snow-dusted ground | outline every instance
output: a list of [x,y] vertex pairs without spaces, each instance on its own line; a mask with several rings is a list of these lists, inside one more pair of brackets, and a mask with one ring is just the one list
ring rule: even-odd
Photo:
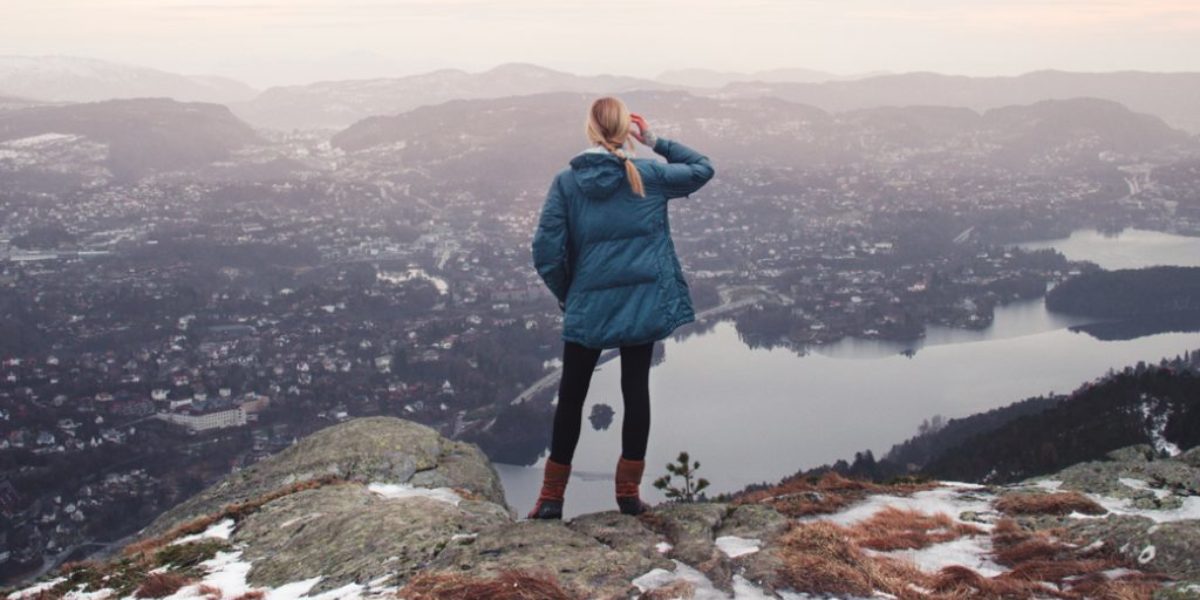
[[[1091,499],[1113,514],[1140,516],[1148,518],[1158,523],[1200,519],[1200,497],[1186,496],[1181,498],[1182,506],[1171,509],[1149,509],[1132,506],[1132,500],[1112,497],[1098,494],[1083,493],[1083,495]],[[1151,487],[1147,481],[1131,478],[1119,478],[1120,483],[1134,490],[1152,492],[1159,500],[1170,495],[1169,491]],[[1058,490],[1063,482],[1051,479],[1045,479],[1035,482],[1038,487],[1051,490]],[[1108,515],[1090,516],[1076,513],[1071,516],[1078,518],[1103,518]]]
[[[992,506],[995,496],[976,484],[946,483],[943,487],[914,493],[910,496],[875,495],[834,514],[796,519],[801,522],[826,521],[847,527],[862,522],[887,507],[916,511],[931,515],[943,514],[960,523],[968,523],[989,532],[998,515]],[[321,581],[320,577],[293,582],[273,589],[253,588],[245,581],[251,564],[244,560],[240,550],[221,552],[201,565],[209,572],[202,580],[187,586],[168,598],[172,600],[201,600],[200,587],[206,585],[221,589],[227,599],[255,589],[264,592],[266,600],[295,600],[301,598],[364,600],[394,593],[397,587],[384,585],[391,577],[381,577],[364,585],[354,584],[311,596],[306,595]],[[867,551],[872,555],[894,557],[910,561],[923,571],[932,573],[953,565],[964,566],[990,578],[1006,570],[991,559],[991,540],[984,534],[968,536],[920,549],[887,552]],[[631,583],[643,591],[660,588],[678,581],[686,581],[694,586],[696,600],[762,600],[773,597],[740,575],[734,575],[732,597],[716,587],[702,572],[675,559],[675,570],[655,569],[636,578]],[[1167,510],[1138,509],[1130,506],[1130,500],[1085,494],[1113,513],[1147,516],[1157,522],[1200,518],[1200,498],[1184,498],[1182,508]],[[463,498],[449,488],[421,488],[408,485],[372,483],[367,487],[373,492],[390,499],[426,498],[457,505]],[[720,536],[715,541],[717,548],[728,557],[735,558],[761,551],[761,540],[734,536]],[[182,538],[172,543],[183,543],[209,538],[230,539],[234,528],[233,520],[226,519],[213,524],[203,532]],[[13,600],[30,597],[64,580],[60,577],[25,589],[8,597]],[[1124,478],[1121,483],[1135,490],[1149,490],[1161,498],[1170,494],[1138,479]],[[76,592],[66,596],[73,600],[119,600],[98,592],[86,593]],[[1060,490],[1062,482],[1050,478],[1033,482],[1034,487],[1050,491]],[[795,600],[809,596],[783,591],[778,595],[786,600]],[[655,547],[659,553],[672,551],[671,543],[661,542]],[[1145,563],[1153,558],[1154,547],[1143,549]],[[964,513],[972,513],[970,520],[963,520]],[[1076,518],[1098,518],[1075,514]]]
[[233,519],[227,518],[211,525],[205,531],[195,534],[184,536],[170,542],[171,545],[183,544],[201,540],[207,538],[214,538],[228,540],[233,533],[234,525]]
[[1140,396],[1141,403],[1140,408],[1143,418],[1147,425],[1147,432],[1156,451],[1164,452],[1173,457],[1178,456],[1181,452],[1179,447],[1166,439],[1165,432],[1171,413],[1169,409],[1160,408],[1160,404],[1165,404],[1161,400],[1143,392]]
[[417,487],[407,484],[396,484],[372,483],[367,486],[369,490],[390,499],[403,499],[417,497],[422,497],[448,503],[456,506],[462,501],[462,497],[450,488],[427,488]]
[[[208,586],[222,590],[223,598],[234,598],[253,590],[264,592],[264,600],[297,600],[301,598],[323,600],[362,600],[389,595],[397,590],[394,586],[382,586],[389,577],[382,577],[365,585],[351,584],[321,593],[306,595],[322,580],[320,576],[286,584],[275,588],[254,588],[246,580],[252,564],[243,559],[240,549],[228,552],[218,552],[212,559],[202,562],[201,566],[207,571],[207,575],[197,582],[184,586],[165,600],[205,600],[209,597],[201,593],[202,586]],[[96,592],[70,592],[64,597],[70,600],[118,600],[109,589]],[[65,580],[60,577],[9,595],[10,600],[24,599],[35,597],[37,593]],[[136,600],[133,594],[119,600]]]
[[47,590],[66,580],[66,577],[55,577],[55,578],[39,583],[10,594],[8,597],[9,599],[18,598],[32,597],[45,590]]
[[969,568],[987,577],[993,577],[1007,570],[990,559],[992,547],[989,537],[983,536],[967,536],[958,539],[915,550],[902,550],[887,552],[866,551],[871,554],[909,560],[924,572],[936,573],[946,566],[959,565]]
[[[642,592],[664,587],[678,581],[685,581],[695,586],[694,600],[701,600],[776,600],[775,596],[767,594],[763,590],[739,575],[735,575],[733,579],[734,594],[732,597],[714,586],[711,580],[700,571],[682,562],[673,559],[675,566],[674,571],[657,568],[633,580],[633,584]],[[784,600],[790,600],[787,595]],[[801,598],[797,595],[793,598]]]
[[735,536],[720,536],[715,539],[715,544],[717,548],[729,557],[734,558],[759,551],[761,542],[759,539],[751,538],[743,538]]
[[[890,507],[905,510],[912,510],[931,515],[945,514],[958,522],[962,522],[958,517],[964,512],[986,513],[992,511],[990,503],[995,498],[989,494],[974,492],[984,486],[953,482],[947,482],[943,487],[917,492],[908,497],[882,494],[870,496],[864,501],[854,505],[843,511],[829,515],[820,515],[798,519],[802,521],[826,521],[847,527],[868,519],[884,508]],[[986,530],[991,526],[984,523],[970,523]]]

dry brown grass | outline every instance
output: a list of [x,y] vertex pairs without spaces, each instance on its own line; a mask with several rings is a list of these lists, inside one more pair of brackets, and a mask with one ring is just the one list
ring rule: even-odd
[[1072,582],[1071,591],[1084,598],[1099,598],[1109,600],[1149,600],[1155,591],[1160,588],[1165,578],[1157,575],[1139,573],[1129,574],[1116,579],[1111,579],[1100,573],[1091,573]]
[[668,585],[648,591],[638,596],[639,600],[664,600],[687,599],[693,598],[695,594],[695,585],[686,581],[678,580]]
[[928,577],[912,564],[890,558],[869,556],[856,544],[850,529],[826,522],[793,523],[778,541],[782,567],[777,574],[785,584],[799,591],[818,594],[842,594],[860,596],[871,596],[874,590],[881,590],[902,597],[910,597],[913,593],[909,583],[923,584]]
[[221,600],[224,595],[223,591],[217,587],[206,584],[198,585],[197,593],[207,600]]
[[563,587],[553,575],[509,570],[489,579],[481,579],[455,573],[441,572],[425,572],[415,575],[395,596],[409,600],[574,600],[583,596]]
[[61,574],[67,574],[79,570],[97,570],[103,567],[101,562],[89,559],[74,561],[69,561],[65,562],[59,566],[58,571]]
[[971,525],[959,523],[945,514],[928,515],[919,511],[901,509],[893,507],[885,507],[869,518],[857,524],[850,529],[851,535],[859,546],[880,551],[890,551],[904,549],[918,549],[927,547],[933,544],[947,542],[968,535],[979,535],[985,532],[981,529]]
[[1011,518],[1001,518],[995,523],[991,533],[991,538],[995,547],[1008,547],[1029,539],[1033,536],[1032,532],[1024,528],[1015,520]]
[[906,496],[915,492],[939,487],[937,483],[913,483],[879,484],[863,480],[849,479],[834,472],[828,472],[817,478],[802,477],[786,480],[770,488],[742,494],[733,500],[733,504],[758,503],[767,504],[786,515],[794,517],[834,513],[871,494],[886,494]]
[[173,594],[193,580],[180,574],[167,572],[151,574],[145,578],[135,593],[136,598],[162,598]]
[[250,590],[238,596],[235,600],[263,600],[265,597],[265,593],[261,591],[257,590]]
[[1092,500],[1077,492],[1067,492],[1043,493],[1011,493],[1001,496],[995,503],[996,510],[1008,515],[1066,515],[1076,512],[1089,515],[1105,515],[1108,511]]
[[1060,543],[1043,537],[1039,537],[1020,542],[1010,546],[1000,548],[993,542],[994,551],[993,556],[997,563],[1010,567],[1028,562],[1066,560],[1070,555],[1069,549]]
[[1013,567],[1011,571],[1004,573],[1006,579],[1060,583],[1067,579],[1111,568],[1118,566],[1112,561],[1104,560],[1081,560],[1065,559],[1063,560],[1046,560],[1023,562]]
[[1064,596],[1035,582],[1009,579],[1003,575],[993,578],[986,577],[968,568],[960,566],[950,566],[942,569],[934,578],[928,588],[934,593],[934,597],[952,599],[968,597],[1026,599]]
[[822,521],[792,524],[776,543],[781,565],[777,572],[781,585],[810,594],[869,596],[880,591],[902,599],[931,598],[935,600],[957,600],[971,598],[1031,600],[1035,598],[1145,600],[1161,585],[1162,577],[1139,573],[1112,580],[1102,575],[1106,570],[1128,565],[1104,553],[1076,548],[1055,538],[1056,530],[1028,531],[1011,519],[1001,519],[990,532],[997,561],[1012,569],[992,578],[962,566],[949,566],[936,573],[924,573],[909,562],[869,553],[863,548],[881,549],[918,548],[957,537],[984,533],[974,526],[958,524],[944,515],[932,516],[896,509],[886,509],[873,518],[849,528]]
[[1010,517],[998,521],[992,533],[994,556],[997,563],[1011,567],[1009,571],[998,577],[1010,581],[1023,581],[1027,583],[1047,582],[1057,585],[1062,592],[1056,594],[1062,598],[1081,599],[1101,598],[1119,600],[1137,600],[1150,598],[1154,590],[1160,588],[1164,578],[1155,574],[1134,572],[1112,580],[1103,573],[1109,569],[1134,567],[1125,560],[1105,549],[1081,548],[1065,543],[1056,537],[1061,531],[1055,529],[1034,531],[1026,529]]

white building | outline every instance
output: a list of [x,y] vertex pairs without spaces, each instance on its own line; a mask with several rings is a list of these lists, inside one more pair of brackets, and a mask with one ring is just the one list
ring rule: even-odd
[[202,413],[159,413],[156,417],[165,421],[186,427],[192,433],[196,433],[216,429],[231,427],[242,426],[247,423],[247,412],[239,408]]

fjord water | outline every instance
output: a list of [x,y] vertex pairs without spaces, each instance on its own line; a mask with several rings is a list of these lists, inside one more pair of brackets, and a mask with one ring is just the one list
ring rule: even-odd
[[[682,449],[701,462],[700,475],[712,480],[712,492],[736,490],[749,483],[771,482],[801,469],[828,463],[869,448],[879,457],[892,445],[913,435],[922,421],[931,416],[961,417],[1048,392],[1068,392],[1108,371],[1143,361],[1154,361],[1200,347],[1200,333],[1163,333],[1130,340],[1104,341],[1067,328],[1092,320],[1051,313],[1040,299],[998,307],[993,324],[980,332],[931,327],[924,340],[914,345],[852,339],[813,349],[803,356],[787,349],[752,349],[742,342],[732,321],[720,322],[708,333],[662,341],[665,359],[651,371],[651,432],[642,494],[649,502],[664,499],[651,483]],[[613,508],[612,475],[620,448],[621,403],[618,359],[603,363],[594,373],[585,414],[595,402],[613,406],[617,414],[607,430],[595,431],[586,420],[573,465],[573,476],[567,490],[566,516]],[[1081,231],[1064,240],[1038,243],[1029,247],[1070,247],[1071,260],[1092,260],[1107,268],[1131,268],[1161,264],[1193,264],[1200,256],[1200,239],[1137,230],[1115,237]],[[531,506],[540,485],[545,456],[533,467],[497,465],[510,503],[520,510]]]
[[1088,260],[1105,269],[1112,270],[1164,265],[1200,267],[1200,237],[1190,237],[1137,229],[1126,229],[1116,234],[1106,234],[1093,229],[1074,231],[1068,238],[1019,244],[1023,248],[1034,250],[1046,248],[1055,248],[1070,260]]

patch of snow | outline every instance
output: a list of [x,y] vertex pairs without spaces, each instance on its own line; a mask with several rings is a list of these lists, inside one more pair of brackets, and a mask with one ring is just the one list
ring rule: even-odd
[[167,598],[171,600],[191,600],[204,597],[198,590],[203,584],[222,590],[223,596],[235,598],[251,590],[246,580],[251,564],[241,558],[243,553],[239,550],[230,552],[218,551],[214,557],[199,564],[209,572],[200,581],[183,587]]
[[65,576],[52,579],[9,594],[7,598],[11,600],[27,598],[36,596],[41,592],[51,588],[66,580]]
[[448,503],[457,506],[463,498],[450,488],[430,488],[416,487],[409,484],[396,484],[372,483],[368,485],[368,490],[390,499],[404,499],[416,497],[422,497]]
[[341,587],[317,594],[309,596],[303,596],[307,599],[322,600],[360,600],[367,588],[360,584],[354,583],[350,583]]
[[320,575],[315,577],[295,582],[291,582],[270,590],[266,594],[266,600],[296,600],[307,594],[322,578]]
[[382,586],[382,584],[393,577],[393,573],[389,573],[372,580],[368,582],[367,586],[373,588]]
[[1143,392],[1140,397],[1142,401],[1140,405],[1141,413],[1147,425],[1147,432],[1155,449],[1160,453],[1164,452],[1173,457],[1182,453],[1179,447],[1166,439],[1165,432],[1171,413],[1169,406],[1161,410],[1155,410],[1164,402]]
[[1045,479],[1041,479],[1033,482],[1036,487],[1047,490],[1054,491],[1058,490],[1062,486],[1063,482],[1061,480]]
[[[734,575],[732,583],[734,594],[734,598],[738,600],[774,600],[775,596],[770,595],[741,575]],[[789,598],[785,593],[782,597],[786,600]]]
[[1138,575],[1141,573],[1135,570],[1124,568],[1114,568],[1103,571],[1102,573],[1108,580],[1113,580],[1133,575]]
[[185,536],[172,541],[169,545],[175,545],[188,543],[201,540],[207,538],[215,538],[228,540],[233,532],[235,523],[233,519],[227,518],[211,525],[204,531],[199,533]]
[[1142,491],[1151,491],[1157,498],[1161,499],[1170,495],[1170,492],[1167,490],[1152,488],[1146,481],[1132,478],[1127,478],[1123,477],[1117,479],[1120,483],[1132,489]]
[[921,570],[928,573],[935,573],[948,566],[957,565],[969,568],[986,577],[995,577],[1006,570],[990,559],[992,548],[989,537],[984,536],[968,536],[915,550],[901,550],[885,552],[868,551],[872,554],[912,561]]
[[650,571],[642,575],[635,578],[631,581],[632,585],[636,586],[640,592],[645,592],[668,585],[680,578],[676,572],[667,570],[662,568],[655,568]]
[[109,600],[112,595],[112,590],[104,589],[98,591],[86,592],[82,591],[83,585],[81,585],[74,590],[68,592],[64,597],[70,600]]
[[1147,545],[1142,551],[1137,558],[1139,564],[1146,564],[1152,561],[1156,555],[1156,549],[1154,545]]
[[940,481],[941,486],[962,489],[983,489],[987,487],[986,485],[966,482],[948,481]]
[[[723,591],[715,587],[711,580],[700,571],[678,560],[673,560],[675,567],[674,571],[656,568],[636,578],[632,582],[642,593],[663,587],[678,581],[685,581],[694,585],[695,593],[691,598],[695,600],[729,600],[730,596]],[[776,598],[767,594],[761,589],[740,575],[733,575],[733,600],[767,600]]]
[[673,546],[671,543],[663,541],[656,544],[655,549],[660,553],[666,553],[672,550]]
[[735,536],[720,536],[715,539],[715,546],[730,558],[734,558],[760,551],[761,540],[754,538],[743,538]]
[[[1120,499],[1094,494],[1085,494],[1090,498],[1095,501],[1112,514],[1140,516],[1148,518],[1157,523],[1200,519],[1200,497],[1190,496],[1182,498],[1182,506],[1172,509],[1145,509],[1133,507],[1130,499]],[[1072,517],[1078,518],[1084,516],[1072,514]]]
[[[990,503],[990,497],[975,496],[952,487],[944,487],[931,490],[919,491],[907,497],[890,495],[874,495],[843,511],[829,515],[820,515],[801,518],[800,521],[827,521],[840,525],[849,526],[868,519],[884,508],[891,507],[903,510],[912,510],[931,515],[945,514],[957,522],[964,522],[959,519],[960,514],[967,511],[981,513],[993,512]],[[990,528],[989,524],[972,522],[971,524],[986,529]]]

